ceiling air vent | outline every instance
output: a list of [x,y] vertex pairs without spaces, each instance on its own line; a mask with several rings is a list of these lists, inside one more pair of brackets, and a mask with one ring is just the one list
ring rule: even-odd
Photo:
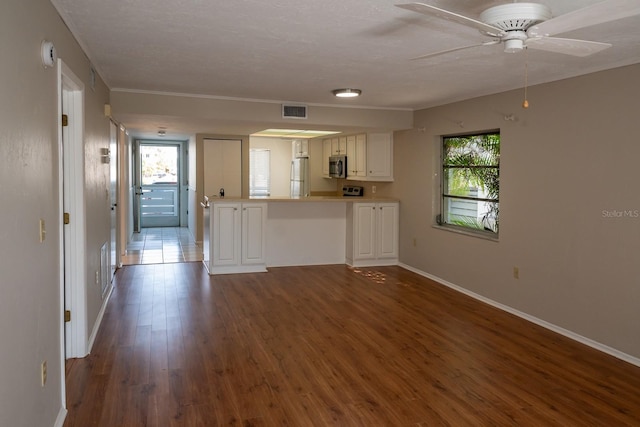
[[307,119],[307,106],[303,105],[286,105],[282,104],[282,118],[288,118]]

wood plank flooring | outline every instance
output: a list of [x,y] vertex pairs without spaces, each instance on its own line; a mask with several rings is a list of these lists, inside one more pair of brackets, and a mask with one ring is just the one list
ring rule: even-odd
[[352,269],[342,265],[275,268],[266,273],[209,277],[200,263],[127,266],[117,272],[115,288],[91,355],[67,363],[67,404],[69,412],[64,426],[556,426],[640,426],[640,369],[474,300],[399,267]]

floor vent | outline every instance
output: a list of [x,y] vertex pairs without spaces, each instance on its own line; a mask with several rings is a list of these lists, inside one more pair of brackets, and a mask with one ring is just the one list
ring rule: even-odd
[[307,106],[303,105],[288,105],[282,104],[282,118],[290,118],[307,119]]

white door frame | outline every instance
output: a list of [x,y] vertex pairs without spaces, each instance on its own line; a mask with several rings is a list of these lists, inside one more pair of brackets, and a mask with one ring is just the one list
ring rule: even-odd
[[109,185],[110,207],[111,211],[110,220],[110,243],[109,247],[110,251],[109,262],[110,266],[109,283],[111,283],[115,274],[116,269],[121,265],[120,258],[119,223],[120,200],[119,199],[119,172],[118,170],[120,162],[119,155],[118,126],[114,121],[110,121],[110,137],[109,152],[110,160]]
[[[84,84],[60,58],[57,66],[58,82],[58,109],[57,113],[58,133],[58,182],[60,221],[59,219],[60,279],[61,356],[61,372],[65,373],[65,359],[75,357],[85,357],[88,352],[86,283],[86,239],[84,182]],[[62,131],[61,118],[64,113],[68,116],[68,125]],[[70,224],[63,225],[63,212],[70,212]],[[64,323],[64,310],[71,310],[71,322]],[[62,382],[63,392],[62,397],[64,406],[64,377]]]

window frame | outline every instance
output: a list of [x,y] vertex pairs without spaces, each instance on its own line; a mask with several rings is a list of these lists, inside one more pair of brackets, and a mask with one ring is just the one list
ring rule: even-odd
[[[496,164],[484,166],[480,165],[449,165],[445,164],[445,158],[447,151],[447,141],[456,138],[464,138],[481,137],[489,135],[497,135],[501,144],[501,134],[499,129],[489,130],[460,134],[442,135],[440,139],[440,155],[439,170],[441,176],[439,182],[439,211],[435,219],[435,227],[455,232],[484,238],[497,241],[499,236],[500,172],[500,147],[498,144],[497,162]],[[449,186],[448,185],[449,172],[456,169],[497,169],[497,191],[496,198],[486,197],[478,197],[452,194],[448,193]],[[458,223],[447,222],[450,214],[450,204],[452,200],[463,201],[468,201],[492,203],[496,203],[495,212],[495,221],[494,223],[495,231],[486,225],[482,228],[475,227]],[[491,211],[486,211],[484,215],[489,215]],[[491,225],[490,218],[487,222]],[[480,221],[478,225],[483,224]]]

